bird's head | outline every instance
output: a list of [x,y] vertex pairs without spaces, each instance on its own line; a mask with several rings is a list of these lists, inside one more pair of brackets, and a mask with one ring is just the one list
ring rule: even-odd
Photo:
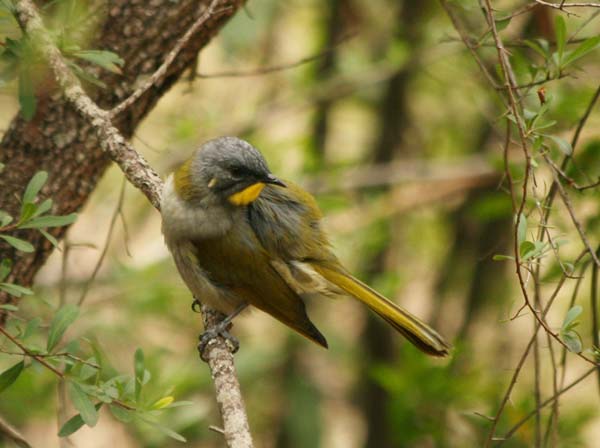
[[185,162],[174,173],[175,190],[180,197],[188,202],[204,198],[208,195],[219,201],[237,206],[247,205],[257,199],[266,184],[271,184],[285,187],[285,184],[271,173],[261,153],[247,142],[235,137],[221,137],[206,142]]

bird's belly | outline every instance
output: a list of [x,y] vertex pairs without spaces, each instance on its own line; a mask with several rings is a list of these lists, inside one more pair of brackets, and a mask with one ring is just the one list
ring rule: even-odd
[[235,294],[226,286],[214,281],[211,273],[212,269],[204,256],[198,256],[198,247],[190,242],[180,242],[170,247],[178,270],[182,278],[196,299],[211,308],[226,314],[230,314],[246,301],[239,294]]
[[227,234],[223,237],[194,241],[194,245],[199,265],[213,282],[221,287],[235,289],[252,282],[250,276],[257,263],[253,263],[252,259],[254,258],[252,252],[249,248],[240,245],[238,239]]

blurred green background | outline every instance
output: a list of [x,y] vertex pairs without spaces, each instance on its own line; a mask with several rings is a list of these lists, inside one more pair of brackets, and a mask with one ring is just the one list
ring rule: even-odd
[[[235,321],[234,333],[242,343],[236,361],[256,446],[277,448],[352,447],[481,447],[491,424],[485,417],[494,415],[533,327],[531,318],[510,319],[523,303],[511,263],[493,261],[491,256],[512,251],[512,222],[510,198],[502,185],[503,110],[437,1],[345,0],[250,1],[200,55],[197,72],[204,75],[291,63],[322,52],[322,56],[297,67],[255,76],[183,78],[147,117],[133,139],[133,144],[164,176],[205,140],[222,135],[235,135],[248,140],[262,151],[275,174],[301,183],[314,192],[326,216],[326,225],[339,258],[359,277],[434,326],[456,344],[453,358],[443,361],[428,359],[354,301],[310,302],[309,314],[331,343],[328,352],[313,345],[261,312],[250,312]],[[162,241],[159,216],[140,193],[127,185],[122,211],[111,236],[108,251],[71,334],[95,340],[118,371],[132,371],[132,356],[138,346],[144,350],[152,391],[194,404],[167,411],[160,417],[165,425],[185,435],[189,447],[223,447],[222,436],[207,427],[220,424],[207,365],[199,361],[195,344],[202,329],[200,316],[191,312],[191,300]],[[48,317],[57,304],[62,287],[67,301],[77,301],[106,243],[109,224],[117,206],[123,175],[113,166],[68,234],[69,251],[56,252],[37,278],[36,295],[22,300],[22,315]],[[55,378],[38,368],[30,369],[0,398],[0,414],[21,429],[34,446],[58,447]],[[600,72],[598,53],[590,53],[573,76],[547,84],[556,133],[568,139],[596,87]],[[594,446],[600,435],[597,386],[592,376],[560,400],[559,447]],[[147,425],[122,425],[103,410],[98,427],[79,430],[71,439],[77,447],[158,447],[183,446]],[[503,36],[509,40],[532,38],[553,39],[553,11],[537,9],[512,19]],[[532,367],[529,359],[498,427],[501,435],[534,408]],[[0,86],[0,129],[5,129],[18,108],[14,84]],[[485,31],[478,3],[466,0],[451,3],[473,31]],[[580,249],[566,214],[558,212],[553,225],[574,242],[560,249],[566,259],[573,259]],[[600,114],[593,112],[582,136],[582,148],[598,145]],[[519,46],[511,50],[517,74],[525,81],[532,53]],[[570,280],[548,319],[560,327],[574,283]],[[532,418],[503,447],[532,447]],[[577,204],[588,216],[598,216],[598,193],[579,198]],[[550,256],[544,266],[544,287],[550,292],[557,282],[555,261]],[[565,374],[567,383],[588,367],[574,360]],[[493,4],[507,13],[528,2],[500,1]],[[576,30],[591,14],[568,17],[568,30]],[[495,48],[481,47],[484,59],[494,71]],[[551,393],[551,373],[541,372],[545,396]],[[581,32],[587,36],[599,33],[594,20]],[[13,358],[0,355],[2,370],[15,362]],[[589,291],[587,281],[579,298],[586,307]],[[546,341],[540,345],[542,363],[549,358]],[[530,90],[525,101],[537,102],[536,90]],[[540,171],[538,181],[542,186],[551,177]],[[587,322],[580,331],[589,347]]]

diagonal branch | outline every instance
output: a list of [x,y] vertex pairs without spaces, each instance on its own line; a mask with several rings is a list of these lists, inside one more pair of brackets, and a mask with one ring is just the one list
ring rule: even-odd
[[165,60],[162,64],[142,86],[135,91],[127,98],[109,111],[110,117],[114,117],[128,108],[133,104],[145,93],[154,86],[167,75],[169,68],[183,49],[188,43],[193,35],[210,19],[225,11],[223,10],[215,11],[215,7],[219,0],[213,0],[203,13],[185,33],[178,41],[174,48],[170,51]]
[[[70,70],[44,25],[36,7],[31,0],[17,0],[15,4],[17,19],[23,30],[31,37],[42,57],[48,64],[65,97],[95,130],[102,149],[121,169],[130,183],[143,192],[154,207],[160,211],[160,201],[163,183],[160,177],[148,163],[125,139],[111,122],[110,113],[102,109],[89,98],[78,79]],[[203,355],[210,367],[216,390],[216,395],[222,413],[228,446],[237,448],[251,447],[252,443],[244,405],[235,372],[235,368],[232,355],[223,339],[218,339],[216,343],[208,345]],[[205,323],[214,325],[217,320],[208,318]]]
[[584,8],[600,8],[600,3],[596,2],[572,2],[568,3],[562,0],[560,4],[556,3],[553,3],[541,0],[534,0],[537,4],[564,11],[567,8],[579,7]]
[[24,438],[20,432],[7,422],[0,416],[0,433],[6,438],[13,441],[18,447],[23,448],[32,448],[28,441]]

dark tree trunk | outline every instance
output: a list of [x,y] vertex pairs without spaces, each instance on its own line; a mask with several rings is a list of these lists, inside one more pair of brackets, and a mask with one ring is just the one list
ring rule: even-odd
[[[49,181],[41,193],[54,201],[52,214],[65,214],[80,210],[91,193],[110,162],[101,149],[94,131],[62,98],[57,90],[53,87],[37,92],[38,108],[35,116],[29,123],[19,115],[14,118],[0,144],[0,162],[6,165],[0,176],[0,208],[17,217],[20,206],[19,200],[30,178],[40,169],[49,172]],[[182,0],[175,2],[168,0],[145,2],[130,0],[110,0],[98,14],[103,14],[96,40],[88,47],[113,51],[125,60],[122,76],[99,71],[99,77],[108,87],[89,91],[92,97],[102,108],[109,109],[128,97],[139,84],[139,80],[150,75],[157,69],[183,33],[202,13],[211,1]],[[198,51],[217,33],[219,29],[243,4],[243,0],[219,0],[215,8],[220,14],[207,22],[179,55],[162,83],[153,87],[130,108],[114,119],[114,123],[127,138],[131,137],[140,122],[187,68],[192,68]],[[14,265],[8,281],[27,286],[32,284],[35,275],[52,251],[52,246],[35,231],[22,231],[19,236],[31,242],[37,248],[33,254],[17,253],[5,244],[0,246],[0,258],[14,259]],[[60,228],[51,232],[58,238],[62,237],[67,228]],[[11,298],[0,291],[0,303],[6,303]]]
[[[410,83],[419,69],[421,53],[420,45],[423,39],[423,22],[426,18],[430,2],[421,2],[403,1],[399,7],[395,39],[403,41],[410,47],[410,60],[395,72],[388,81],[384,93],[378,106],[379,126],[379,133],[373,149],[373,162],[377,164],[389,163],[395,159],[413,155],[415,147],[406,143],[406,132],[410,124]],[[362,408],[364,409],[368,429],[365,447],[386,447],[393,446],[393,432],[388,415],[390,402],[388,394],[381,385],[374,381],[368,371],[373,364],[391,364],[394,360],[395,348],[394,341],[396,333],[392,337],[390,328],[369,312],[364,338],[368,360],[364,364],[366,369],[360,376],[365,382],[360,386],[363,398]],[[384,248],[366,263],[367,281],[372,280],[386,270],[385,261],[388,256],[389,248]],[[396,219],[387,225],[394,226],[398,224]]]
[[[313,119],[312,142],[311,146],[314,159],[312,165],[320,167],[324,161],[329,122],[330,112],[337,98],[328,98],[324,99],[318,99],[315,106],[315,114]],[[348,15],[351,8],[349,0],[329,0],[327,7],[327,11],[324,29],[324,50],[331,49],[342,37],[346,29],[344,17]],[[325,82],[331,78],[336,70],[336,52],[332,51],[327,51],[316,66],[315,83]]]

